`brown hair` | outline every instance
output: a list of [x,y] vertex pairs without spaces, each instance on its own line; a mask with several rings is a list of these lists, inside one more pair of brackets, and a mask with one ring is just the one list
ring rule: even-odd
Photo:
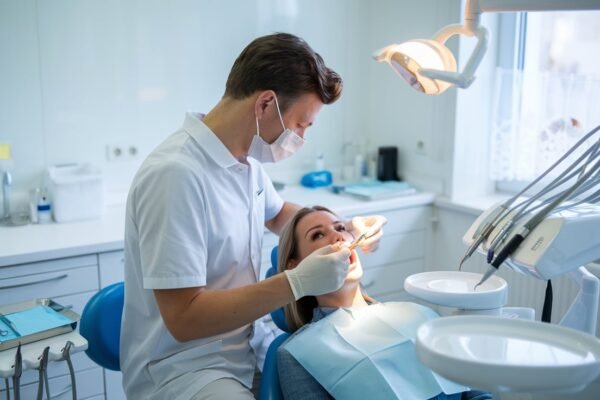
[[316,94],[324,104],[330,104],[336,101],[341,94],[343,84],[341,78],[336,72],[325,66],[323,59],[302,39],[291,34],[283,33],[277,33],[272,35],[263,36],[254,40],[243,50],[234,63],[228,77],[224,96],[239,100],[246,98],[257,91],[272,90],[276,92],[283,112],[296,98],[303,94],[310,93]]
[[[296,228],[300,220],[310,213],[321,211],[327,212],[333,215],[337,215],[326,207],[316,206],[303,208],[297,211],[291,219],[287,222],[282,231],[279,239],[278,254],[278,273],[292,268],[288,261],[294,259],[298,260],[298,256],[297,239],[295,233]],[[292,302],[283,307],[289,332],[294,332],[304,325],[310,322],[313,316],[313,310],[319,306],[315,296],[305,296],[294,302]],[[368,303],[376,302],[363,291],[363,296]]]

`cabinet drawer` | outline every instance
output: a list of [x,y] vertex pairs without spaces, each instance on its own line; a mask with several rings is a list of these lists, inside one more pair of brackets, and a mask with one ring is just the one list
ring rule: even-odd
[[97,266],[97,256],[95,255],[90,255],[57,259],[32,263],[18,264],[10,266],[0,267],[0,280],[20,276],[50,272],[87,266]]
[[87,266],[73,269],[57,270],[51,272],[26,275],[16,275],[10,278],[0,279],[0,305],[11,304],[38,298],[54,298],[60,296],[71,294],[98,290],[98,275],[96,266]]
[[[76,371],[75,376],[76,376],[77,398],[81,399],[93,396],[104,394],[104,387],[102,369],[98,367],[82,371]],[[49,379],[50,396],[54,400],[68,400],[72,399],[71,384],[70,376],[67,375]],[[22,399],[35,399],[37,395],[38,383],[36,379],[36,382],[28,384],[22,384],[20,390]],[[6,398],[6,391],[4,389],[0,391],[0,398]],[[46,399],[45,392],[43,398]]]
[[102,288],[114,283],[124,281],[124,251],[113,251],[115,252],[100,253],[99,256],[100,287]]
[[387,234],[387,232],[382,236],[380,244],[376,251],[368,254],[359,253],[362,264],[365,269],[385,264],[390,264],[417,258],[423,258],[425,254],[425,231],[418,231],[416,232],[393,234]]
[[361,282],[366,292],[376,300],[379,300],[377,296],[394,292],[403,292],[404,281],[408,276],[416,273],[423,272],[424,268],[424,263],[423,258],[411,261],[374,267],[365,270]]

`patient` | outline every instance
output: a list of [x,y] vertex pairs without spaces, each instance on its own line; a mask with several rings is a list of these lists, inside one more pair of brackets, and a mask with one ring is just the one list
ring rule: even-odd
[[[379,398],[381,375],[379,369],[393,368],[406,375],[398,380],[406,379],[410,387],[412,382],[429,382],[430,376],[423,378],[413,371],[413,365],[419,363],[419,371],[426,370],[426,375],[431,375],[431,371],[418,362],[411,347],[408,353],[411,361],[398,357],[382,361],[378,369],[372,367],[370,359],[361,365],[360,378],[334,382],[330,376],[339,370],[337,360],[341,366],[348,361],[345,357],[348,349],[343,332],[348,332],[348,323],[342,323],[332,328],[338,335],[327,336],[322,334],[326,322],[337,323],[347,317],[345,311],[363,313],[368,309],[367,315],[379,315],[382,308],[394,309],[394,313],[390,313],[396,324],[403,323],[396,310],[413,315],[424,320],[437,317],[433,311],[425,307],[411,303],[377,303],[360,288],[360,280],[363,274],[362,266],[356,250],[351,250],[348,275],[342,287],[335,292],[315,297],[307,296],[289,304],[284,309],[289,331],[294,334],[278,348],[277,361],[282,392],[286,400],[305,399],[331,399],[333,391],[338,397],[347,397],[339,393],[351,393],[352,397],[360,397],[358,391],[370,390],[369,385],[374,386],[369,398]],[[278,266],[279,272],[294,268],[305,257],[317,249],[331,244],[348,245],[354,238],[340,218],[327,208],[316,206],[299,210],[286,226],[281,234],[279,243]],[[488,393],[477,391],[465,391],[447,395],[441,391],[421,399],[483,400],[493,398]],[[419,390],[410,390],[406,398],[419,399]],[[367,347],[378,344],[374,336],[367,336]],[[398,333],[397,343],[408,343],[405,337]],[[360,333],[350,331],[350,336],[360,337]],[[388,389],[386,398],[395,398]],[[421,383],[426,389],[420,393],[428,393],[427,384]],[[430,386],[429,392],[436,391],[437,386]],[[315,370],[309,362],[314,359]],[[317,372],[313,376],[307,369]],[[383,340],[389,342],[389,334]],[[382,354],[392,354],[379,351],[378,356]],[[393,348],[394,344],[385,344]],[[340,389],[342,385],[350,387]],[[403,363],[402,368],[395,368]],[[330,391],[324,388],[329,385]],[[396,340],[392,334],[392,342]]]

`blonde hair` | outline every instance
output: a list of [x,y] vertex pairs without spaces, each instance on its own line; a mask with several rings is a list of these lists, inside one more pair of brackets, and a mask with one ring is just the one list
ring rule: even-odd
[[[295,260],[300,261],[298,256],[297,239],[295,233],[296,228],[300,220],[309,214],[316,212],[326,212],[336,216],[338,215],[324,206],[316,206],[303,208],[297,211],[291,219],[287,222],[282,231],[279,239],[278,254],[278,271],[280,273],[293,267],[290,261]],[[294,332],[304,325],[310,322],[313,316],[313,310],[319,306],[315,296],[305,296],[294,302],[292,302],[284,306],[284,312],[289,332]],[[375,301],[363,292],[363,296],[367,302],[371,303]]]

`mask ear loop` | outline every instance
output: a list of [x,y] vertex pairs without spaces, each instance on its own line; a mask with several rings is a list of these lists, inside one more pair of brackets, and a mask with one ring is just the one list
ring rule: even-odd
[[274,97],[278,113],[278,115],[280,119],[280,121],[284,130],[288,129],[286,128],[284,123],[282,117],[278,103],[277,97],[275,94],[275,97]]
[[256,136],[260,137],[259,132],[259,124],[257,116],[256,118],[256,125],[257,129]]

